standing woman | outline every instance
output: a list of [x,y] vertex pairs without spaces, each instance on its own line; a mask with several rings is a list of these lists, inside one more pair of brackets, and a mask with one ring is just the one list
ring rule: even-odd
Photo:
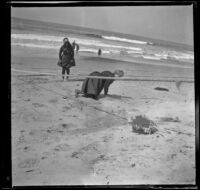
[[[63,40],[63,44],[60,49],[59,54],[59,59],[60,65],[62,68],[62,77],[64,81],[65,75],[65,71],[69,76],[70,72],[70,68],[73,66],[75,66],[74,54],[74,50],[68,39],[69,38],[64,38]],[[68,75],[66,78],[68,81]]]

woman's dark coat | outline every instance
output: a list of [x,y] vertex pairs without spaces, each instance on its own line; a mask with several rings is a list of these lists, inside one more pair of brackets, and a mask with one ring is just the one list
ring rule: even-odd
[[[82,85],[82,92],[87,95],[93,95],[98,96],[104,88],[104,94],[107,94],[108,92],[108,91],[110,84],[115,80],[107,79],[101,79],[93,78],[95,79],[90,78],[89,78],[85,79],[85,80]],[[90,74],[90,76],[99,76],[114,77],[114,74],[109,71],[105,71],[101,73],[96,71]]]
[[59,57],[61,61],[61,66],[64,67],[70,68],[71,66],[75,66],[74,53],[74,51],[72,45],[68,42],[67,42],[62,46],[61,47],[59,53]]

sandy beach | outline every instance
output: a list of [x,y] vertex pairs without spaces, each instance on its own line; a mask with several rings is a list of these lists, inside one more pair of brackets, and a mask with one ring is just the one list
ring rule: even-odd
[[[174,82],[144,81],[116,81],[111,85],[108,96],[101,95],[98,101],[83,97],[75,98],[73,90],[81,88],[82,81],[72,78],[68,81],[63,82],[59,76],[32,76],[17,72],[12,72],[11,85],[12,100],[11,104],[12,112],[12,162],[13,186],[33,185],[113,185],[124,184],[128,185],[135,184],[195,184],[195,128],[194,95],[194,83],[182,83],[179,90]],[[137,59],[131,64],[126,60],[115,60],[104,57],[100,58],[89,53],[80,53],[75,56],[77,66],[71,69],[71,74],[88,74],[93,71],[123,69],[126,75],[160,77],[180,77],[184,78],[193,77],[193,68],[186,68],[165,66],[158,64],[142,64]],[[12,46],[12,68],[32,71],[61,73],[60,68],[56,65],[58,52],[54,50]],[[157,124],[158,130],[155,134],[147,135],[134,133],[127,119],[138,115],[144,115]],[[168,89],[168,91],[155,90],[156,86]]]

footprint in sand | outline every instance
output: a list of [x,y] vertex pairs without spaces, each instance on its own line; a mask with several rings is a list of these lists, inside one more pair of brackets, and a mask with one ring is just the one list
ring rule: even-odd
[[186,148],[192,149],[194,147],[187,145],[182,146]]
[[107,161],[110,159],[108,157],[102,154],[102,155],[99,156],[92,160],[91,161],[90,163],[93,165],[94,165],[99,162],[103,161]]
[[28,99],[24,99],[24,101],[31,101],[31,99],[29,97]]
[[48,152],[43,152],[42,155],[41,159],[43,160],[44,159],[51,157],[57,157],[57,153],[53,151],[46,151]]
[[73,152],[71,156],[73,158],[79,158],[79,156],[83,153],[79,152]]
[[56,98],[52,99],[50,99],[49,102],[54,104],[55,103],[59,100]]
[[47,132],[43,130],[35,129],[36,130],[31,130],[29,133],[29,141],[39,143],[43,143],[47,142],[48,139],[49,141],[49,137],[50,138],[48,133]]
[[112,136],[104,136],[103,138],[103,142],[110,142],[108,141],[112,139]]
[[146,175],[143,175],[143,179],[144,179],[147,180],[145,179],[150,179],[150,176]]
[[64,106],[62,107],[63,111],[63,112],[71,109],[71,107],[69,106]]
[[163,122],[181,122],[179,118],[177,117],[172,118],[174,117],[160,117],[160,118],[158,116],[158,120],[159,118],[162,123]]
[[32,105],[34,105],[36,107],[45,107],[45,105],[44,104],[36,103],[32,103]]
[[20,162],[18,165],[19,168],[29,168],[37,166],[39,164],[39,160],[35,158],[27,158],[29,159],[25,159],[25,160]]
[[54,149],[56,151],[69,151],[70,145],[66,144],[61,144],[57,145]]
[[19,147],[18,146],[17,151],[29,152],[35,150],[30,146],[25,146],[23,147]]
[[64,130],[64,131],[72,128],[76,126],[72,123],[61,123],[60,125],[59,123],[58,129],[63,130]]
[[185,150],[180,149],[179,152],[185,155],[187,154],[187,151]]
[[24,134],[21,133],[18,139],[17,144],[17,145],[21,144],[25,142],[25,138]]
[[64,123],[60,125],[64,128],[67,128],[68,126],[68,124]]

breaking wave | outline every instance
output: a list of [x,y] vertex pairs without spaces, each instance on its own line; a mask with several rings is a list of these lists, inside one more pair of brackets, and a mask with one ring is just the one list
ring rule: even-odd
[[103,39],[111,40],[125,42],[133,43],[140,44],[147,44],[148,42],[136,40],[134,40],[123,38],[112,36],[102,36]]
[[[18,46],[19,44],[18,40],[19,41],[20,39],[20,43],[26,45],[26,43],[29,43],[29,47],[31,43],[36,46],[37,44],[37,47],[40,47],[39,44],[41,44],[43,42],[46,46],[48,49],[48,45],[50,49],[54,44],[54,46],[56,45],[61,46],[63,37],[59,36],[38,35],[36,35],[38,34],[11,34],[11,38],[14,43],[18,42]],[[76,43],[80,44],[80,45],[96,47],[97,48],[116,49],[122,49],[138,51],[142,51],[142,48],[130,46],[117,45],[105,43],[99,40],[96,40],[84,38],[70,37],[69,39],[71,42],[76,41]],[[43,47],[45,46],[43,45],[41,45],[41,47]]]

